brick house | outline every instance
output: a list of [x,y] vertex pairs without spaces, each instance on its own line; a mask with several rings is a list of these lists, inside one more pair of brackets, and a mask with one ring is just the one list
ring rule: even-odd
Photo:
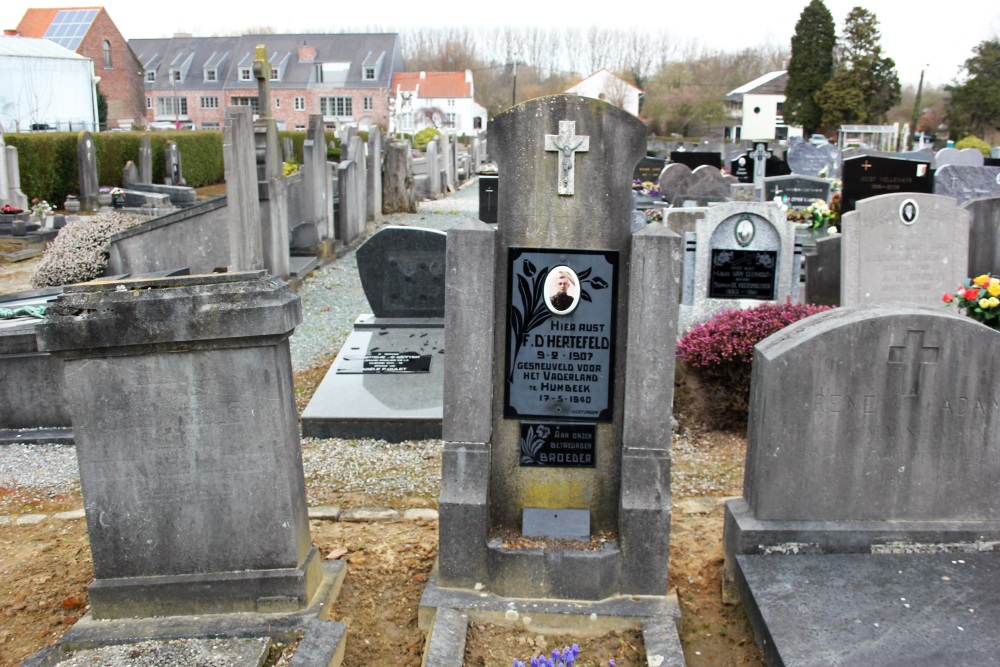
[[253,107],[255,115],[259,113],[257,83],[252,71],[257,47],[266,46],[271,66],[270,89],[272,113],[280,129],[306,129],[309,114],[322,113],[329,128],[339,124],[363,128],[376,125],[388,128],[388,94],[393,75],[403,68],[399,37],[395,34],[268,34],[231,37],[194,37],[176,34],[173,38],[130,40],[129,44],[138,56],[144,73],[146,120],[154,127],[182,126],[197,129],[221,128],[226,106],[245,105]]
[[77,8],[31,8],[26,11],[16,30],[17,34],[26,37],[46,38],[93,61],[95,76],[100,78],[98,89],[107,99],[107,129],[143,127],[145,116],[141,65],[103,6]]
[[394,97],[394,116],[390,121],[389,129],[393,132],[416,132],[427,127],[433,127],[456,134],[472,135],[486,129],[488,114],[485,108],[475,101],[472,70],[451,72],[417,72],[397,73],[393,80],[392,89]]

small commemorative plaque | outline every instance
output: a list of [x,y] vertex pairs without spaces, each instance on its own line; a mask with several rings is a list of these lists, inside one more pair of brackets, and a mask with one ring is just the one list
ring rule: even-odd
[[527,417],[576,421],[610,421],[612,416],[612,380],[614,376],[615,324],[618,257],[617,251],[561,250],[511,248],[509,254],[509,287],[507,305],[507,348],[504,417],[516,419]]
[[712,249],[712,264],[710,270],[709,297],[721,299],[745,299],[774,300],[775,294],[777,251],[722,249]]
[[377,351],[351,359],[346,359],[342,367],[337,369],[337,374],[387,374],[430,373],[431,355],[421,355],[414,352]]
[[520,465],[526,467],[595,467],[596,423],[567,423],[563,422],[541,423],[520,422]]

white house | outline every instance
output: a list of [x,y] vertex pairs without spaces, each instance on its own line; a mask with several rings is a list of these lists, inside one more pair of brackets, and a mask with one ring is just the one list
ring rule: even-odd
[[575,94],[586,97],[603,100],[621,108],[638,117],[639,111],[639,102],[643,91],[629,82],[602,68],[566,90],[567,94]]
[[463,72],[418,72],[396,73],[393,78],[392,89],[394,107],[390,111],[389,132],[415,133],[427,127],[435,127],[450,134],[469,135],[485,130],[488,116],[486,109],[475,101],[473,77],[471,69]]
[[783,106],[786,98],[784,93],[788,78],[786,69],[766,74],[729,92],[726,97],[730,118],[741,123],[731,128],[727,128],[728,138],[734,141],[745,140],[786,140],[791,136],[802,136],[802,127],[786,125],[783,118]]
[[98,124],[93,61],[47,39],[3,35],[0,39],[0,132],[24,132],[36,129],[50,129],[63,131],[96,130]]

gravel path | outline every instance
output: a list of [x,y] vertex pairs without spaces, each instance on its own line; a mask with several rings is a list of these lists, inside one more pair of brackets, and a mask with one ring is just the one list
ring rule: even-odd
[[[436,500],[440,474],[439,466],[441,441],[435,440],[390,445],[380,440],[305,439],[302,444],[309,505],[324,503],[329,490],[360,494],[374,502],[416,497],[427,498],[430,506]],[[342,257],[310,274],[299,288],[298,295],[302,299],[303,321],[289,340],[294,371],[308,369],[338,351],[359,315],[371,312],[358,275],[355,251],[351,250]],[[80,490],[75,447],[55,444],[31,445],[0,445],[0,487],[16,488],[34,499],[49,499],[61,493]],[[478,187],[474,184],[443,199],[421,203],[417,214],[395,214],[384,217],[381,226],[397,225],[429,228],[445,231],[460,221],[478,215]],[[4,515],[16,511],[0,501],[0,515]]]

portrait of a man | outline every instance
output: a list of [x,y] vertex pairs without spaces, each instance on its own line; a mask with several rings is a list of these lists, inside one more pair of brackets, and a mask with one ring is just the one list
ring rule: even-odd
[[575,272],[567,266],[554,267],[547,278],[546,294],[548,295],[548,307],[553,313],[562,315],[567,314],[575,308],[579,295],[579,280]]

